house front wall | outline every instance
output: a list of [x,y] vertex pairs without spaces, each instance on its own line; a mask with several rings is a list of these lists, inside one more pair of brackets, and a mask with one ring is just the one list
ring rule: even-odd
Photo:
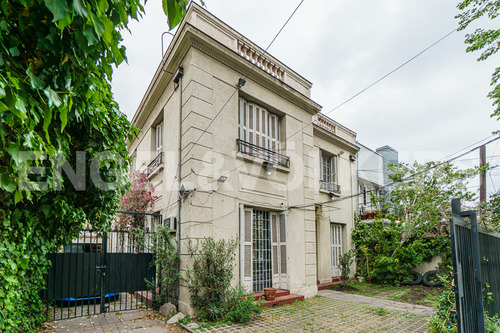
[[[290,206],[314,202],[314,164],[312,128],[302,130],[311,120],[311,114],[282,96],[272,91],[259,82],[259,77],[248,76],[245,86],[236,91],[235,86],[242,74],[226,65],[200,46],[190,49],[190,63],[184,63],[185,74],[183,80],[183,151],[182,182],[191,193],[182,200],[182,216],[181,253],[183,271],[190,262],[187,252],[188,241],[208,237],[231,239],[240,239],[242,209],[263,210],[278,214],[287,213],[286,239],[287,247],[287,268],[288,282],[277,287],[287,286],[291,292],[312,296],[316,294],[315,218],[313,210],[290,209]],[[290,157],[290,167],[274,165],[267,169],[262,159],[238,152],[240,98],[256,104],[279,116],[282,146],[281,153]],[[244,266],[244,249],[240,248],[236,262],[233,284],[243,283]],[[189,310],[187,287],[182,283],[180,309]],[[223,175],[228,177],[224,183],[215,181]],[[209,130],[202,132],[211,123]]]
[[[336,277],[341,274],[338,265],[338,256],[346,252],[354,246],[351,239],[351,234],[354,227],[354,215],[357,205],[356,187],[357,182],[356,175],[356,163],[353,159],[358,149],[355,144],[355,136],[351,135],[347,145],[334,134],[328,134],[316,127],[314,139],[315,161],[315,182],[317,184],[315,194],[317,203],[315,216],[316,222],[317,278],[320,283],[331,282],[332,277]],[[340,193],[330,193],[320,189],[321,159],[322,151],[337,157],[337,181],[340,186]]]
[[[245,212],[254,212],[275,218],[286,227],[270,225],[270,229],[280,230],[280,237],[275,242],[276,231],[270,232],[272,260],[285,257],[284,266],[279,268],[280,277],[276,275],[277,266],[272,262],[272,285],[311,297],[318,293],[316,284],[319,275],[323,281],[328,276],[329,240],[328,224],[335,223],[344,225],[346,248],[351,246],[348,235],[352,227],[352,200],[344,200],[325,210],[317,219],[314,203],[328,200],[329,195],[319,191],[319,152],[322,147],[339,156],[339,183],[343,189],[342,197],[352,192],[353,163],[349,161],[350,151],[341,156],[339,147],[326,140],[318,139],[311,124],[312,116],[320,111],[320,106],[309,99],[311,84],[272,57],[267,59],[275,63],[276,76],[270,71],[255,67],[248,57],[241,55],[242,45],[258,48],[193,3],[151,84],[133,121],[142,131],[130,146],[131,154],[135,154],[137,168],[146,168],[156,156],[154,148],[154,128],[159,121],[163,121],[163,162],[150,177],[159,196],[154,209],[161,212],[164,218],[181,218],[177,235],[180,244],[181,274],[186,275],[186,268],[192,264],[187,244],[208,237],[216,239],[237,239],[240,243],[235,260],[233,285],[241,284],[255,289],[254,285],[246,282],[245,243]],[[280,153],[289,157],[289,166],[265,164],[264,159],[240,152],[237,141],[240,137],[240,107],[242,99],[266,109],[271,114],[279,117]],[[192,315],[188,287],[183,280],[180,284],[179,310]],[[170,74],[160,68],[173,72],[180,66],[185,70],[179,83],[174,83]],[[187,190],[179,201],[179,182]],[[241,88],[236,87],[241,77],[247,82]],[[228,177],[223,183],[217,180],[222,176]],[[181,170],[179,175],[179,145]],[[341,134],[349,138],[352,134],[346,133]],[[280,250],[275,254],[274,245]],[[249,258],[256,259],[254,252]]]

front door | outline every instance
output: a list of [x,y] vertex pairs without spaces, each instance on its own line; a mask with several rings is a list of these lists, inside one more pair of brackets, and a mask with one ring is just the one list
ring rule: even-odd
[[287,237],[287,213],[250,208],[240,204],[240,282],[248,291],[259,292],[268,287],[273,287],[281,289],[289,289]]
[[253,238],[252,242],[253,248],[252,260],[253,270],[253,292],[263,291],[265,288],[272,287],[271,244],[270,214],[269,211],[259,210],[253,210],[253,219],[252,228]]

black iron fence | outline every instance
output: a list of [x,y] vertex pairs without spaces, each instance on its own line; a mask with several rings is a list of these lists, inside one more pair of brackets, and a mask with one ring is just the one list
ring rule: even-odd
[[161,246],[162,241],[154,230],[163,221],[160,214],[121,212],[119,214],[139,215],[144,216],[144,227],[141,232],[133,232],[126,230],[114,230],[105,232],[89,229],[82,229],[78,237],[55,253],[47,254],[52,265],[46,277],[46,289],[41,294],[45,307],[46,320],[59,320],[115,311],[122,311],[154,306],[160,295],[177,306],[177,290],[167,290],[160,282],[159,273],[162,267],[155,267],[154,262],[155,255],[152,249],[156,246]]
[[484,314],[486,309],[487,314],[491,316],[500,313],[500,235],[478,227],[476,211],[461,211],[459,200],[452,200],[451,236],[453,259],[456,302],[456,311],[458,332],[485,332]]

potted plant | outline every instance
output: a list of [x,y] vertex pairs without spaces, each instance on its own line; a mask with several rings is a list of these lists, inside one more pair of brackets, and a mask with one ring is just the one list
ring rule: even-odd
[[273,301],[275,299],[276,293],[276,288],[264,288],[265,300],[268,301]]

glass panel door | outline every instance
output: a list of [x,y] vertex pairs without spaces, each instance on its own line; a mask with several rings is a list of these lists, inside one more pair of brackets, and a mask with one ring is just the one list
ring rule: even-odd
[[253,252],[252,258],[253,272],[253,291],[256,292],[262,291],[268,287],[272,287],[271,248],[270,214],[268,211],[258,210],[253,210],[253,234],[252,244]]

